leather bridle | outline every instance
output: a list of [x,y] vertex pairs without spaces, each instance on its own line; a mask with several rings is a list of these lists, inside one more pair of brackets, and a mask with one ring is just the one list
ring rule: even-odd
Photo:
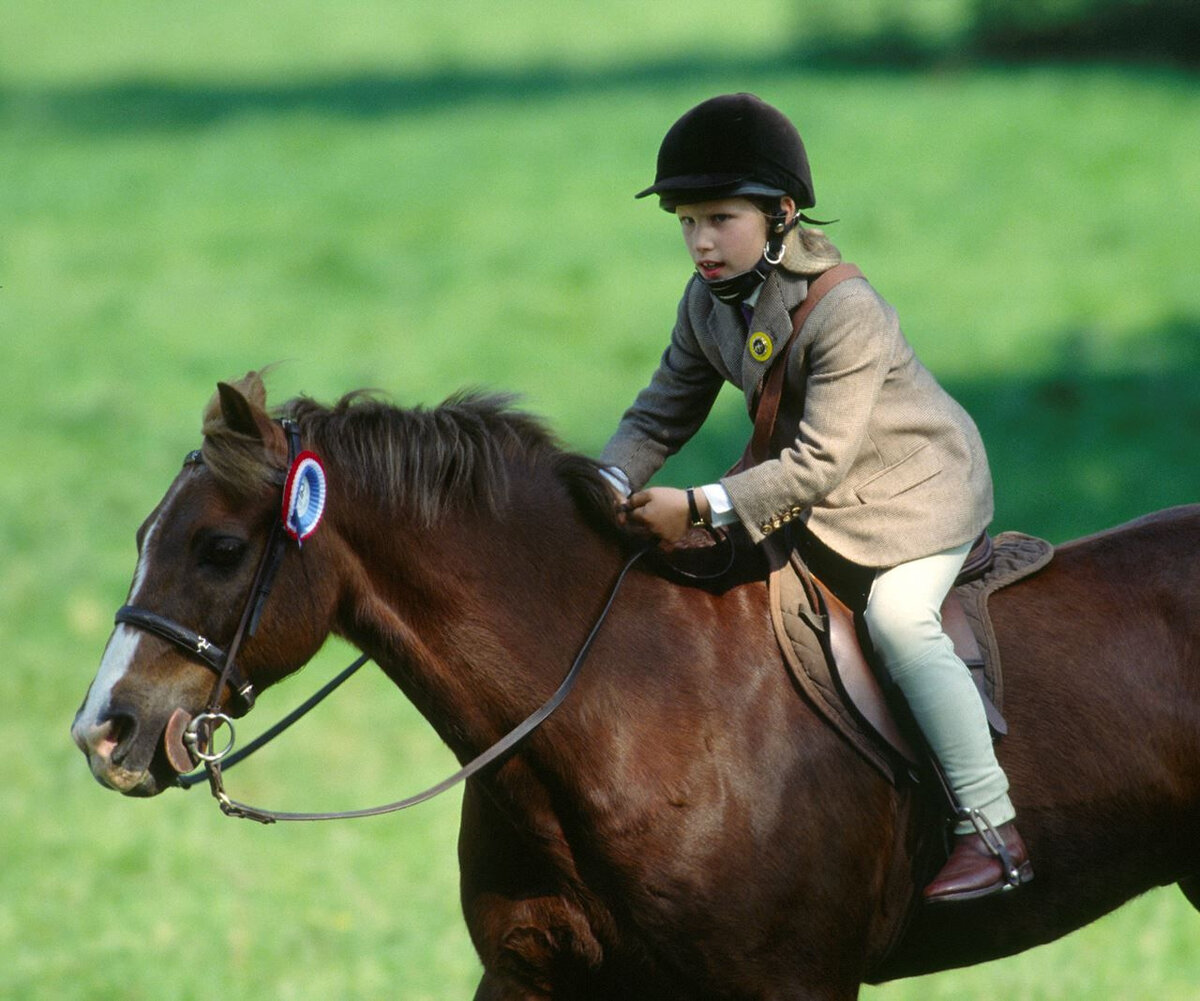
[[[231,714],[235,719],[244,716],[254,705],[256,694],[252,684],[237,665],[236,658],[244,639],[254,635],[283,557],[287,539],[281,518],[272,519],[267,542],[261,557],[236,631],[227,651],[217,646],[202,635],[166,617],[137,606],[125,605],[118,609],[114,620],[154,633],[193,655],[217,676],[205,712],[210,715],[228,717],[219,711],[222,692],[228,685],[231,693]],[[290,468],[300,451],[300,434],[296,422],[284,419],[280,423],[287,437]],[[184,467],[203,465],[202,453],[196,449],[185,458]]]
[[[224,790],[222,762],[228,755],[227,768],[264,745],[319,703],[369,659],[364,653],[309,700],[238,753],[230,755],[234,745],[233,718],[240,718],[253,707],[256,693],[251,682],[236,665],[236,658],[244,639],[254,635],[286,549],[288,537],[281,518],[274,519],[233,639],[225,651],[198,633],[166,617],[137,606],[125,605],[117,610],[115,621],[148,631],[172,643],[210,669],[217,676],[205,710],[188,722],[183,738],[195,761],[201,762],[211,790],[224,814],[269,824],[278,821],[315,821],[375,816],[397,811],[425,802],[469,778],[514,749],[562,704],[572,687],[631,567],[654,546],[648,543],[630,555],[614,581],[605,604],[563,681],[548,700],[514,729],[446,779],[417,794],[389,804],[358,810],[321,813],[290,813],[260,809],[232,800]],[[290,468],[300,453],[300,431],[295,422],[284,418],[280,423],[288,438]],[[226,747],[216,752],[210,750],[214,732],[224,724],[231,732]],[[202,780],[197,773],[180,776],[176,783],[187,788]],[[187,456],[184,466],[204,464],[198,449]],[[221,711],[221,696],[227,686],[230,690],[230,712]]]

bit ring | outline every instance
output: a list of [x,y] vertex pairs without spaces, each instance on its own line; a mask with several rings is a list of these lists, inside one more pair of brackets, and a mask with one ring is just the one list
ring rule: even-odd
[[[234,746],[236,735],[232,719],[224,713],[204,712],[193,718],[186,728],[183,739],[195,756],[203,761],[211,763],[218,762],[228,755]],[[217,751],[211,751],[201,748],[200,725],[212,722],[205,739],[205,743],[211,742],[212,734],[223,724],[229,727],[229,736],[225,747]]]

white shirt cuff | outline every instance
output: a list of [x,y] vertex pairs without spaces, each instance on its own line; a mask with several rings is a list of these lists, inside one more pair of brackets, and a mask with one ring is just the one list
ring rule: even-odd
[[618,467],[612,466],[607,467],[602,467],[598,470],[602,475],[616,491],[627,497],[631,494],[631,487],[627,476],[623,470]]
[[732,524],[739,520],[734,510],[730,498],[726,490],[720,483],[715,484],[708,484],[701,487],[708,501],[710,510],[710,522],[715,527]]

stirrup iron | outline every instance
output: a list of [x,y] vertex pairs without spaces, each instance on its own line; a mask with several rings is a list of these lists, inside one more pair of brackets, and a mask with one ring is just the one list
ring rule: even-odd
[[1017,889],[1021,884],[1021,873],[1011,853],[996,829],[981,810],[974,808],[964,808],[958,810],[960,820],[967,820],[971,822],[984,845],[991,854],[1001,862],[1005,884],[1004,890]]

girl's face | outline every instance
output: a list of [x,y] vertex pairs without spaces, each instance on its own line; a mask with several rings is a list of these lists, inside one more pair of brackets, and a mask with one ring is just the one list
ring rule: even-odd
[[[767,241],[768,219],[755,204],[742,196],[676,206],[675,212],[680,222],[685,243],[699,274],[708,280],[730,277],[752,269],[762,256]],[[784,201],[790,217],[795,205],[786,197]]]

